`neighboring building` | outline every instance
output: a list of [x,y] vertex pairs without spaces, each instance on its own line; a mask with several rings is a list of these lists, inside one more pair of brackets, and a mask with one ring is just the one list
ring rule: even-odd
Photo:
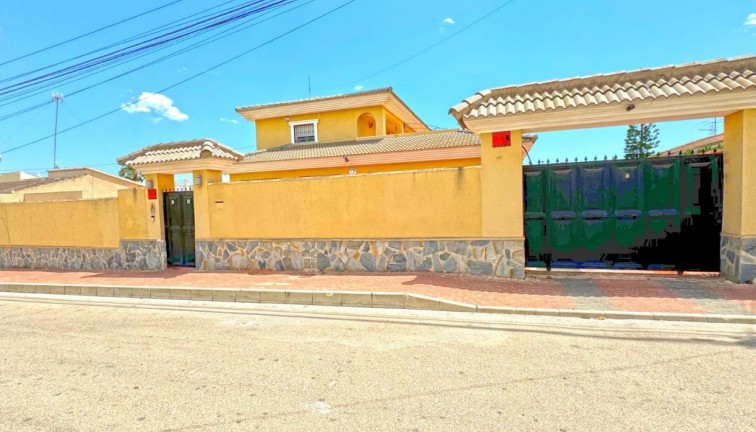
[[[352,174],[470,166],[480,165],[480,139],[475,133],[463,130],[431,130],[389,87],[341,95],[236,108],[237,112],[248,120],[255,122],[257,151],[242,155],[210,138],[167,143],[150,146],[121,158],[117,161],[146,173],[159,172],[185,173],[197,168],[198,159],[205,159],[200,165],[209,169],[209,160],[214,158],[213,167],[229,174],[232,181]],[[538,138],[534,134],[523,138],[523,158]]]
[[52,201],[87,199],[100,198],[114,198],[118,196],[118,190],[141,187],[141,184],[89,168],[69,168],[48,171],[48,177],[40,177],[21,172],[17,172],[0,175],[0,203]]
[[658,152],[659,156],[683,154],[682,155],[714,152],[717,151],[721,152],[724,140],[724,134],[719,134],[692,141],[688,143]]

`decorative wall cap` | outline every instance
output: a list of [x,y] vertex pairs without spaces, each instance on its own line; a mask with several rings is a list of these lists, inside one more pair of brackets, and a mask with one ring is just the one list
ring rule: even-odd
[[481,91],[451,108],[449,112],[464,128],[466,120],[519,115],[547,111],[565,110],[612,104],[630,104],[641,101],[733,92],[756,91],[756,55],[705,62],[621,72],[495,88]]

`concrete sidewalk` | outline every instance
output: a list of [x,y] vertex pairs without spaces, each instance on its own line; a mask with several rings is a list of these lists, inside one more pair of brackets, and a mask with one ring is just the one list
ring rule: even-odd
[[[531,277],[522,281],[428,274],[305,274],[221,272],[198,272],[192,269],[174,268],[158,272],[111,271],[89,272],[74,272],[31,270],[0,270],[0,284],[28,284],[70,286],[69,293],[83,294],[85,290],[72,287],[152,287],[155,294],[145,294],[144,289],[121,291],[122,296],[191,299],[191,289],[184,292],[180,288],[195,288],[200,299],[207,300],[208,293],[196,288],[217,288],[217,300],[244,301],[260,301],[261,292],[269,302],[319,304],[315,299],[322,298],[333,304],[354,294],[352,303],[365,303],[369,307],[398,307],[455,310],[469,310],[469,306],[484,313],[501,309],[506,313],[537,313],[566,316],[572,311],[590,311],[590,314],[573,314],[573,316],[632,318],[647,314],[660,319],[684,319],[706,321],[706,316],[745,317],[756,320],[756,287],[752,285],[736,285],[718,278],[690,277],[665,277],[642,275],[607,275],[543,277]],[[325,292],[342,293],[337,297],[324,298]],[[387,296],[387,293],[398,293],[404,296]],[[22,290],[18,287],[2,291]],[[177,290],[173,294],[165,287]],[[97,295],[97,289],[87,291]]]

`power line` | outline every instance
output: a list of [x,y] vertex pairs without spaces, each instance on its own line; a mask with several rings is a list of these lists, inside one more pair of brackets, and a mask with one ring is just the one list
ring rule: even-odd
[[[247,55],[282,38],[324,18],[353,3],[358,0],[348,0],[340,5],[310,20],[272,38],[267,41],[204,70],[185,79],[177,82],[154,93],[148,96],[115,109],[104,113],[85,121],[59,131],[58,134],[62,134],[78,128],[120,111],[125,107],[134,105],[153,96],[164,92],[208,73]],[[6,154],[51,138],[52,134],[12,148],[6,150],[1,152]]]
[[[313,2],[315,0],[309,0],[292,8],[285,10],[265,19],[257,21],[253,17],[252,22],[244,22],[236,25],[215,35],[154,60],[85,87],[72,91],[67,94],[68,98],[135,72],[143,70],[146,68],[174,57],[215,42],[272,19],[295,10]],[[62,82],[68,84],[73,83],[148,55],[151,53],[145,53],[135,58],[127,60],[121,63],[107,67],[99,72],[93,72],[80,77],[57,82],[51,85],[58,85]],[[46,101],[33,105],[29,106],[17,111],[0,116],[0,122],[46,106],[50,102]],[[48,90],[42,90],[25,97],[18,98],[14,101],[0,104],[0,107],[8,105],[18,101],[32,97],[46,92]],[[276,9],[272,9],[260,14],[261,18]],[[285,6],[296,0],[289,0],[289,3],[276,6],[276,8]],[[167,48],[168,46],[158,49],[161,50]],[[4,100],[0,96],[0,101]]]
[[[146,50],[150,50],[170,42],[185,39],[190,36],[254,15],[286,1],[287,0],[254,0],[232,10],[187,25],[177,30],[161,34],[151,38],[88,60],[12,84],[0,89],[0,95],[11,93],[61,77],[91,69]],[[0,80],[0,82],[5,82],[17,78],[23,78],[26,74]],[[264,5],[258,7],[259,3]]]
[[[54,63],[13,76],[0,79],[0,83],[9,81],[67,63],[100,52],[142,39],[152,35],[158,34],[162,31],[176,28],[187,23],[197,23],[220,15],[238,10],[239,6],[225,9],[220,12],[215,12],[216,15],[208,14],[207,13],[222,6],[239,1],[240,0],[229,0],[218,5],[208,8],[154,28],[131,36],[125,39],[105,45],[100,47]],[[177,31],[173,31],[165,34],[171,34]],[[192,20],[191,18],[200,15]]]
[[[0,80],[0,82],[4,82],[32,73],[40,71],[78,59],[104,50],[122,45],[137,40],[144,37],[158,33],[163,30],[177,27],[183,23],[191,21],[191,18],[200,15],[205,14],[211,10],[216,9],[229,3],[233,3],[240,0],[229,0],[217,5],[189,15],[182,18],[130,37],[124,40],[118,41],[80,55],[40,68],[28,72],[15,77],[11,77]],[[0,98],[0,101],[11,99],[16,99],[1,106],[2,106],[27,98],[20,98],[18,94]],[[52,83],[47,87],[59,85],[61,81],[57,81]],[[29,91],[21,92],[21,96],[29,93]],[[203,15],[203,17],[207,17],[211,15]],[[46,90],[41,93],[48,92]],[[147,53],[141,56],[149,54]]]
[[[4,170],[0,170],[0,172],[9,173],[7,172],[30,171],[35,171],[48,170],[50,167],[37,167],[35,168],[23,168]],[[115,166],[121,165],[117,163],[102,163],[100,164],[82,164],[79,166],[84,166],[90,168],[98,167]]]
[[[381,74],[410,61],[435,48],[466,31],[482,21],[488,18],[515,1],[516,0],[509,0],[480,17],[456,32],[437,42],[407,57],[400,61],[378,71],[369,75],[363,77],[350,83],[351,84],[360,83],[363,81]],[[330,87],[324,90],[326,90],[337,88],[343,86],[338,86],[336,87]]]
[[173,5],[184,0],[174,0],[174,1],[127,18],[86,33],[80,35],[72,38],[20,56],[0,63],[0,66],[6,65],[17,61],[49,50],[89,36],[105,30],[133,20]]

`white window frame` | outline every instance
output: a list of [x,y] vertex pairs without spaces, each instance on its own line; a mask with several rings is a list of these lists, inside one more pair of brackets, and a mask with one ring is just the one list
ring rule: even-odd
[[[291,144],[297,144],[295,141],[294,131],[294,127],[299,125],[312,124],[314,125],[314,143],[318,143],[318,125],[319,119],[314,119],[310,120],[294,121],[289,121],[290,129]],[[299,144],[307,144],[309,143],[297,143]]]

